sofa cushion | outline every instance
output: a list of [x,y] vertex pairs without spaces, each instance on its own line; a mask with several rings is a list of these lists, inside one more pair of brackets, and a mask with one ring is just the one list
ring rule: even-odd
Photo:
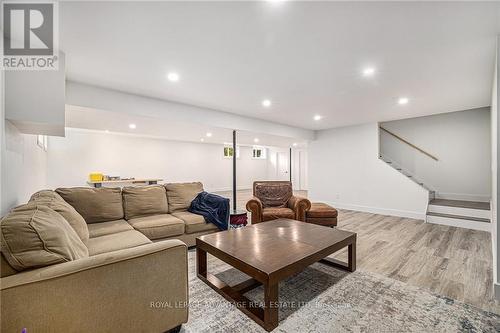
[[122,190],[123,204],[125,216],[127,220],[137,217],[162,214],[168,214],[168,205],[165,186],[159,185],[153,185],[152,186],[124,187]]
[[66,220],[76,232],[82,241],[85,242],[89,239],[89,232],[86,221],[84,219],[74,208],[60,197],[56,192],[49,190],[45,190],[34,193],[31,197],[29,203],[32,203],[36,205],[45,205],[54,210],[63,216]]
[[203,186],[201,182],[194,182],[192,183],[171,183],[165,185],[167,193],[168,200],[169,212],[171,213],[179,211],[187,211],[191,204],[193,200],[199,193],[203,191]]
[[292,186],[291,182],[287,181],[258,181],[254,182],[253,189],[254,196],[260,199],[264,208],[269,207],[286,207],[288,200],[292,197],[293,193]]
[[3,254],[0,254],[0,277],[4,277],[16,274],[18,272],[8,263]]
[[289,208],[273,207],[263,208],[263,220],[266,221],[282,218],[295,219],[295,214],[293,210]]
[[58,199],[64,201],[64,199],[56,192],[52,190],[46,189],[45,190],[41,190],[36,192],[31,195],[29,202],[34,201],[38,199],[44,198],[45,199],[49,198],[50,199]]
[[181,220],[169,214],[163,214],[161,215],[156,215],[136,218],[128,220],[128,221],[134,228],[142,233],[150,239],[158,239],[180,235],[184,233],[185,229],[184,222]]
[[134,230],[127,231],[111,234],[98,237],[90,238],[88,242],[88,251],[91,256],[99,254],[125,249],[152,243],[149,239],[139,232]]
[[82,258],[88,257],[88,252],[87,248],[78,236],[75,231],[61,215],[48,207],[41,205],[25,205],[25,207],[19,207],[3,218],[0,223],[1,250],[9,264],[18,271],[30,268],[41,267]]
[[123,220],[110,221],[106,222],[94,223],[88,225],[89,230],[90,238],[99,237],[105,235],[117,233],[125,231],[134,230],[134,229],[127,221],[122,219]]
[[185,225],[185,233],[189,234],[203,231],[214,230],[214,231],[219,230],[217,226],[211,223],[207,223],[205,219],[202,215],[195,214],[187,211],[183,212],[176,212],[171,214],[184,221]]
[[55,191],[62,196],[61,197],[78,211],[83,217],[87,223],[92,223],[110,221],[123,219],[124,217],[121,192],[121,188],[101,188],[79,187],[75,187],[73,188],[59,188]]

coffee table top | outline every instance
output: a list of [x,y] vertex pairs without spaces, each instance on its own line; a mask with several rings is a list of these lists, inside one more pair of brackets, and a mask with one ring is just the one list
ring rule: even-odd
[[223,260],[227,255],[230,259],[252,267],[261,273],[269,275],[285,270],[290,270],[293,265],[302,262],[307,265],[318,260],[322,255],[326,256],[333,252],[331,249],[344,247],[356,239],[355,233],[288,219],[279,219],[249,226],[240,229],[224,231],[198,237],[197,244]]

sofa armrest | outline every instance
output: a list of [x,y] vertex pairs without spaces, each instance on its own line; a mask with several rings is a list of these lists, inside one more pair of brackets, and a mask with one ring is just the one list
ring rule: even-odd
[[253,197],[248,201],[246,205],[246,209],[250,212],[251,212],[251,223],[254,224],[262,222],[263,218],[262,214],[263,212],[263,206],[261,200],[256,197]]
[[168,240],[160,242],[102,254],[82,259],[18,273],[1,279],[1,332],[20,332],[24,327],[29,331],[83,331],[92,332],[116,331],[121,332],[154,331],[166,331],[186,322],[188,315],[188,293],[187,246],[179,240]]
[[292,209],[294,211],[296,220],[305,222],[306,220],[306,213],[311,207],[311,202],[306,198],[301,197],[297,196],[292,196],[287,203],[288,208]]

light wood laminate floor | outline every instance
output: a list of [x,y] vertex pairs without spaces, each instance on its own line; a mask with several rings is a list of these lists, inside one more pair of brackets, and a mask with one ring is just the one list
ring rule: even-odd
[[[500,314],[500,306],[493,299],[492,247],[490,234],[486,232],[427,223],[422,220],[418,220],[351,211],[340,210],[338,228],[358,233],[357,248],[357,260],[358,268],[364,270],[380,274],[415,286],[422,287],[435,293],[455,299],[462,302],[476,306],[482,309]],[[345,259],[347,253],[339,253],[335,257]]]
[[[339,210],[338,228],[357,233],[357,265],[359,269],[383,275],[471,305],[500,314],[500,306],[493,299],[492,247],[490,234],[486,232],[427,223],[419,220],[352,211]],[[246,202],[251,196],[251,190],[238,191],[238,208],[244,209]],[[346,251],[335,254],[336,258],[346,260]],[[218,194],[230,197],[231,192],[219,192]],[[301,190],[298,195],[307,196],[307,192]]]

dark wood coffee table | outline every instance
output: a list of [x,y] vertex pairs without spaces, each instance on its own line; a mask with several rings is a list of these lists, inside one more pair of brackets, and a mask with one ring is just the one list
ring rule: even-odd
[[[278,326],[278,286],[280,281],[302,270],[313,263],[318,262],[353,272],[356,268],[356,234],[354,233],[312,224],[286,219],[280,219],[252,225],[247,227],[201,236],[196,239],[197,265],[197,276],[269,332]],[[250,279],[231,287],[213,275],[207,272],[207,252],[250,276]],[[264,285],[264,303],[262,307],[246,298],[243,294],[261,285]],[[348,263],[344,263],[334,259],[326,257],[347,246],[348,248]]]

